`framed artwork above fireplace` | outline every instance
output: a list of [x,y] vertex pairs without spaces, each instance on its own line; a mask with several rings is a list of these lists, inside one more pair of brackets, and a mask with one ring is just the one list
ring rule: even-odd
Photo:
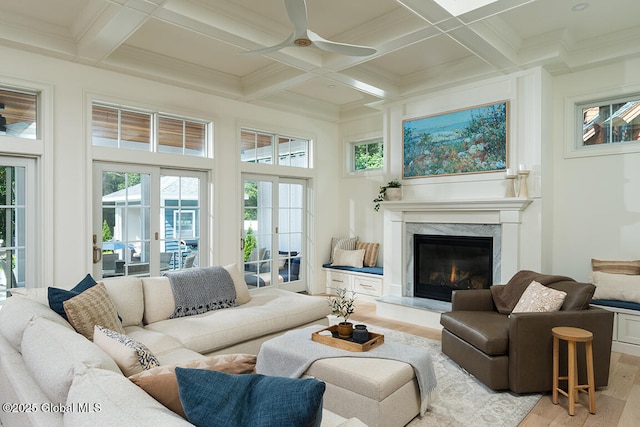
[[508,101],[501,101],[496,103],[481,105],[434,115],[403,120],[403,179],[450,175],[506,171],[508,155],[508,124],[509,120]]

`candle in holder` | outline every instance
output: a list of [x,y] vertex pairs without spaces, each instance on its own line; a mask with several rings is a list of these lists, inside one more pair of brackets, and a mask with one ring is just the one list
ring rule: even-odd
[[518,197],[523,198],[528,198],[528,193],[527,178],[530,172],[530,171],[521,169],[518,173],[520,176],[520,186],[518,194]]
[[526,169],[526,165],[524,164],[520,164],[519,167],[519,171],[525,171]]
[[514,170],[510,168],[506,169],[506,175],[507,177],[511,176],[515,176]]

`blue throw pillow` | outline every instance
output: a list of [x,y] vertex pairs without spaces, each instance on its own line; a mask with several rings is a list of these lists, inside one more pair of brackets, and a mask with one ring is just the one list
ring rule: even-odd
[[201,427],[230,425],[228,426],[277,427],[286,426],[309,427],[319,426],[322,418],[322,400],[325,389],[325,383],[313,378],[298,379],[254,374],[234,375],[216,371],[181,368],[177,367],[175,371],[179,389],[179,397],[189,422]]
[[81,293],[97,284],[97,283],[90,274],[87,274],[75,287],[70,290],[52,287],[48,287],[48,299],[50,308],[68,321],[68,319],[63,307],[63,302]]

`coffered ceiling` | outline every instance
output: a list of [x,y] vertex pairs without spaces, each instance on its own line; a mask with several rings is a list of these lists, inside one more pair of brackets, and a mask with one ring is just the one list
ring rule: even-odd
[[0,44],[173,84],[229,98],[307,114],[324,119],[338,121],[375,111],[380,105],[453,85],[543,65],[552,73],[562,73],[640,54],[640,0],[471,0],[478,8],[464,0],[307,0],[308,27],[323,37],[334,41],[374,47],[378,52],[368,57],[351,57],[325,52],[313,47],[290,47],[264,55],[252,56],[239,53],[275,45],[285,40],[294,29],[281,0],[0,0]]

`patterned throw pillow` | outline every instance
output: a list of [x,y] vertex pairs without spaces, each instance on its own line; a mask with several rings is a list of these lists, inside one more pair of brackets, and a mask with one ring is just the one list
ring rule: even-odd
[[201,427],[228,425],[233,426],[251,425],[256,427],[277,426],[289,426],[308,427],[320,425],[322,414],[322,400],[325,389],[325,383],[314,378],[290,378],[260,375],[232,375],[215,371],[179,368],[175,369],[179,390],[179,397],[190,422]]
[[97,283],[90,274],[87,274],[75,287],[70,290],[52,287],[47,288],[48,296],[48,302],[51,309],[68,321],[68,319],[63,306],[64,301],[76,296],[92,287],[96,285]]
[[96,285],[77,295],[64,302],[63,306],[69,321],[76,331],[92,341],[95,325],[100,325],[120,333],[124,334],[125,332],[119,319],[117,313],[115,306],[109,296],[103,283],[101,282]]
[[162,366],[143,371],[135,375],[129,376],[129,379],[141,388],[148,394],[172,411],[186,418],[179,396],[178,385],[175,373],[175,368],[178,367],[196,369],[213,370],[230,374],[250,374],[255,373],[256,356],[248,354],[226,354],[212,356],[176,365]]
[[145,370],[160,366],[159,362],[153,353],[143,344],[125,335],[95,324],[93,342],[108,354],[116,363],[122,372],[127,376],[133,375]]
[[551,312],[558,311],[561,307],[567,294],[564,292],[549,288],[535,281],[532,281],[523,294],[511,313],[538,312]]

